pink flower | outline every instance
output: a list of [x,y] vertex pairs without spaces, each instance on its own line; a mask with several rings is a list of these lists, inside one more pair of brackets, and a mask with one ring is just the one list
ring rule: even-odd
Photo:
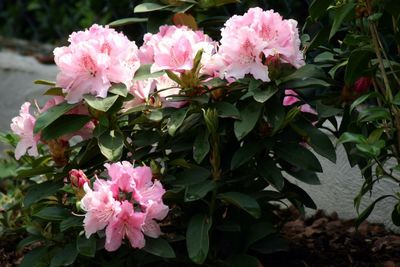
[[137,54],[138,50],[134,42],[129,41],[127,37],[113,29],[97,25],[93,25],[92,27],[85,31],[76,32],[71,34],[69,39],[70,45],[67,47],[58,47],[54,51],[56,65],[60,68],[60,72],[57,77],[57,86],[63,87],[63,92],[66,93],[66,99],[68,103],[75,103],[81,101],[84,94],[91,94],[103,98],[107,96],[107,93],[112,83],[123,83],[130,89],[133,77],[140,64],[139,59]]
[[30,156],[38,156],[37,144],[41,136],[38,134],[35,135],[33,132],[36,120],[34,116],[29,113],[29,109],[31,104],[29,102],[25,102],[21,107],[19,116],[13,118],[10,126],[13,132],[21,138],[17,145],[15,151],[15,157],[18,161],[27,151]]
[[142,227],[144,234],[150,237],[154,238],[158,238],[162,233],[159,225],[156,220],[163,220],[167,215],[169,211],[169,208],[161,201],[158,202],[150,200],[147,204],[145,213],[146,215],[145,222]]
[[108,251],[115,251],[121,246],[122,240],[126,237],[129,239],[130,243],[133,248],[143,248],[145,245],[145,241],[144,236],[141,229],[145,219],[145,214],[140,212],[134,212],[133,206],[130,202],[125,200],[121,204],[121,210],[118,215],[113,218],[109,224],[106,229],[106,236],[105,249]]
[[219,59],[218,65],[223,68],[219,71],[221,77],[238,79],[243,78],[245,74],[252,74],[254,78],[264,81],[269,81],[268,72],[268,67],[262,63],[262,59],[277,56],[282,63],[288,63],[298,68],[304,65],[303,53],[300,50],[300,40],[297,27],[297,22],[294,20],[285,20],[277,13],[272,10],[264,11],[260,8],[252,8],[242,16],[233,16],[225,23],[225,27],[221,29],[222,38],[218,53],[224,62],[223,65]]
[[108,175],[112,178],[112,183],[118,186],[119,189],[125,192],[133,192],[135,188],[135,179],[134,181],[135,170],[132,165],[127,161],[121,161],[123,162],[119,162],[111,164],[106,164],[104,165],[108,171]]
[[[286,106],[290,106],[300,101],[301,100],[297,97],[298,95],[294,90],[288,89],[286,90],[285,91],[285,96],[283,100],[283,105]],[[310,113],[316,115],[317,115],[317,113],[311,106],[307,104],[304,104],[300,106],[300,110],[301,112]]]
[[197,53],[201,48],[203,51],[202,64],[215,52],[215,43],[206,35],[200,31],[195,31],[191,30],[185,26],[178,27],[165,25],[160,27],[160,31],[156,34],[146,34],[144,37],[144,43],[139,52],[139,57],[142,64],[152,64],[151,71],[154,72],[162,70],[168,70],[182,72],[186,70],[190,70],[193,66],[193,61]]
[[84,189],[86,193],[81,201],[81,205],[82,209],[86,211],[84,222],[84,228],[87,239],[94,233],[105,228],[115,216],[121,211],[120,202],[114,199],[110,184],[103,180],[96,180],[94,183],[95,191],[91,190],[87,182],[84,185]]

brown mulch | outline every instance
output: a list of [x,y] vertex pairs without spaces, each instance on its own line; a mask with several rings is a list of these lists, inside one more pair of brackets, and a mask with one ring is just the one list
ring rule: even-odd
[[282,227],[281,234],[289,242],[289,250],[271,254],[267,259],[265,267],[279,266],[330,267],[328,266],[340,267],[344,266],[367,267],[400,267],[400,235],[387,230],[380,224],[375,224],[364,222],[360,225],[358,229],[355,228],[354,220],[341,220],[336,213],[328,215],[319,210],[312,218],[302,219],[294,209],[282,210],[280,216],[289,218]]

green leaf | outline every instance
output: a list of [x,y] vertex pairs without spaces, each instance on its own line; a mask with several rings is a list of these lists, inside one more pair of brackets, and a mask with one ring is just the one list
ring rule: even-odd
[[394,208],[391,215],[392,221],[394,225],[399,226],[400,226],[400,204],[396,204]]
[[316,20],[322,16],[324,14],[325,14],[328,8],[332,2],[332,0],[314,0],[310,5],[309,9],[309,13],[311,17],[315,20]]
[[209,132],[206,130],[202,130],[202,131],[198,133],[195,139],[193,147],[193,157],[196,162],[196,163],[200,164],[209,152],[210,148],[209,137]]
[[124,140],[123,142],[124,137],[121,133],[114,130],[112,130],[112,131],[104,133],[98,139],[98,145],[102,154],[109,160],[112,161],[116,161],[120,159],[122,155]]
[[62,91],[62,88],[60,87],[52,87],[48,89],[43,95],[58,96],[62,96],[64,95]]
[[276,232],[276,230],[272,223],[268,222],[259,222],[249,227],[246,233],[246,243],[245,247],[247,248],[251,245],[259,240],[260,240],[268,235],[272,234]]
[[299,169],[301,170],[292,171],[288,171],[289,174],[299,180],[305,183],[312,185],[317,185],[321,184],[321,183],[316,173],[311,171],[305,170]]
[[143,64],[145,65],[141,65],[137,71],[135,73],[133,80],[134,81],[146,80],[152,78],[156,78],[161,76],[166,73],[164,71],[160,71],[151,73],[151,68],[152,64]]
[[93,235],[88,239],[84,236],[79,236],[76,241],[76,247],[79,254],[89,257],[93,257],[95,256],[96,248],[96,240]]
[[46,141],[55,139],[70,133],[73,133],[79,130],[86,124],[91,120],[91,117],[84,115],[71,114],[69,115],[64,115],[60,117],[44,129],[41,134],[41,139]]
[[274,86],[269,86],[265,89],[258,87],[253,90],[252,91],[254,100],[255,100],[260,103],[264,103],[265,102],[278,92],[279,88]]
[[48,267],[49,261],[48,248],[46,247],[36,247],[29,252],[24,256],[22,261],[19,266],[20,267]]
[[[309,208],[313,209],[317,209],[317,207],[315,203],[309,195],[303,189],[296,185],[292,183],[291,183],[287,180],[285,180],[285,185],[283,191],[288,199],[298,208],[302,207],[303,205]],[[298,205],[300,202],[301,206]]]
[[359,112],[359,115],[358,120],[361,122],[368,122],[380,120],[385,120],[383,119],[389,120],[391,119],[391,115],[388,109],[383,107],[368,107],[370,108],[363,109],[363,110]]
[[184,200],[185,202],[189,202],[197,200],[202,198],[206,196],[208,192],[209,192],[215,188],[215,184],[213,181],[207,180],[196,184],[190,185],[187,186],[185,192]]
[[128,93],[128,89],[125,84],[119,83],[118,84],[114,84],[110,87],[109,91],[110,93],[124,97],[127,97]]
[[368,67],[370,61],[375,54],[371,48],[365,49],[367,48],[361,48],[359,49],[353,50],[349,57],[348,62],[345,73],[345,84],[348,86],[352,86],[356,81],[359,77],[363,76],[363,75],[365,71]]
[[36,80],[35,79],[34,84],[41,85],[56,86],[56,82],[46,80],[42,80],[38,79],[40,80]]
[[36,235],[29,235],[29,236],[25,238],[18,243],[16,247],[16,251],[20,251],[23,248],[30,245],[44,240],[44,237]]
[[54,167],[50,166],[38,166],[40,167],[36,167],[27,169],[18,169],[17,172],[17,177],[20,178],[24,178],[31,177],[44,174],[53,173],[54,173]]
[[248,195],[242,193],[236,192],[226,192],[228,193],[219,194],[217,197],[244,210],[252,216],[257,219],[261,216],[261,209],[257,201],[253,198]]
[[249,102],[244,108],[240,109],[241,120],[238,120],[234,122],[234,129],[235,135],[239,141],[240,140],[242,139],[249,133],[250,133],[255,126],[260,116],[262,109],[262,104],[261,104],[257,102]]
[[144,3],[137,5],[134,9],[134,13],[142,13],[155,11],[164,9],[169,7],[169,5],[161,5],[156,3],[146,2],[148,3]]
[[207,257],[209,249],[209,231],[211,227],[212,223],[210,218],[205,215],[201,214],[196,214],[189,221],[187,230],[186,235],[186,244],[188,252],[189,258],[195,263],[199,264],[203,264]]
[[254,155],[260,151],[263,147],[259,142],[253,142],[247,143],[245,142],[234,154],[231,161],[231,170],[233,170],[239,167],[249,161]]
[[365,94],[356,99],[351,105],[350,108],[350,112],[351,112],[358,106],[367,100],[368,98],[373,97],[380,97],[380,95],[375,92],[372,92]]
[[63,232],[71,228],[75,227],[79,227],[83,225],[82,218],[83,217],[72,216],[60,222],[60,231]]
[[266,103],[267,108],[265,110],[266,115],[268,123],[272,125],[273,126],[273,130],[272,134],[274,134],[280,130],[284,125],[285,119],[286,118],[285,109],[279,97],[276,96],[272,98]]
[[272,158],[268,157],[257,162],[258,171],[259,175],[278,190],[280,191],[283,189],[284,185],[284,179],[282,175],[281,171],[276,165],[276,164]]
[[320,118],[327,118],[332,116],[337,115],[342,112],[342,109],[337,108],[323,104],[319,101],[316,103],[316,107],[319,119]]
[[288,88],[294,89],[298,88],[302,88],[320,86],[327,87],[331,85],[323,80],[327,77],[326,76],[323,70],[315,65],[308,64],[298,69],[289,75],[281,79],[278,84],[285,89]]
[[334,147],[331,141],[328,136],[310,123],[306,122],[303,120],[298,121],[291,124],[294,129],[298,132],[304,131],[307,135],[303,137],[307,137],[310,139],[309,144],[313,149],[317,153],[322,156],[328,159],[335,164],[336,160],[336,152]]
[[334,36],[339,29],[341,25],[345,19],[354,9],[356,5],[356,4],[352,2],[348,2],[350,3],[344,4],[336,8],[335,13],[334,19],[330,33],[329,38],[330,39]]
[[143,250],[151,254],[164,258],[175,258],[176,256],[174,251],[170,245],[167,241],[161,238],[154,239],[152,238],[146,238],[146,244]]
[[57,182],[53,181],[47,181],[42,183],[31,186],[27,192],[25,197],[23,203],[26,208],[42,199],[52,195],[56,193],[63,185],[64,184],[58,181]]
[[108,24],[108,26],[113,27],[118,27],[130,24],[145,22],[147,22],[148,19],[146,18],[137,18],[131,17],[133,18],[125,18],[117,20],[114,21]]
[[46,207],[42,209],[33,216],[46,220],[53,221],[60,221],[66,219],[69,214],[69,212],[65,209],[61,207],[53,206],[49,207]]
[[73,108],[77,106],[77,104],[69,104],[65,102],[64,102],[50,108],[46,111],[40,114],[36,121],[34,129],[35,134],[39,132],[49,125],[64,114],[69,111]]
[[320,163],[314,154],[307,149],[298,144],[286,142],[284,143],[277,143],[275,149],[276,155],[286,161],[293,165],[303,169],[309,170],[311,171],[322,172],[322,167]]
[[70,243],[66,245],[63,249],[59,250],[53,257],[50,264],[50,267],[64,266],[68,266],[73,264],[78,254],[75,244]]
[[378,198],[365,209],[362,213],[358,215],[358,217],[355,222],[357,227],[370,215],[374,208],[377,203],[382,200],[388,197],[394,197],[391,195],[385,195]]
[[199,167],[192,167],[192,168],[184,170],[183,172],[180,172],[175,175],[177,179],[174,183],[174,185],[182,185],[184,186],[193,185],[201,182],[204,181],[211,176],[211,172],[208,169]]
[[343,144],[344,143],[348,143],[348,142],[360,144],[361,143],[367,143],[367,138],[360,134],[350,133],[351,132],[346,132],[342,134],[338,141],[338,142]]
[[231,257],[227,260],[227,266],[234,267],[257,267],[261,266],[260,263],[256,257],[245,254],[239,254]]
[[396,105],[400,106],[400,92],[398,92],[394,98],[392,103]]
[[176,135],[175,134],[175,133],[182,124],[188,112],[188,108],[183,108],[176,110],[172,113],[171,114],[169,122],[167,123],[168,133],[172,136]]
[[225,118],[229,118],[240,119],[240,115],[239,111],[233,104],[226,102],[218,102],[215,106],[216,109],[219,117]]
[[109,96],[105,98],[102,98],[96,97],[92,95],[84,95],[84,99],[89,106],[97,110],[101,111],[106,112],[111,108],[118,98],[119,96],[117,95]]

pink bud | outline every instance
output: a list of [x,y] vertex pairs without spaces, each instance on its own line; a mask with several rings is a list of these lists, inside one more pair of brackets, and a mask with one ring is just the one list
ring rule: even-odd
[[69,173],[69,179],[73,187],[82,188],[85,183],[90,183],[90,181],[82,170],[72,169]]
[[372,83],[372,79],[369,77],[365,76],[360,78],[354,83],[354,91],[360,94],[365,92],[368,91],[368,90]]

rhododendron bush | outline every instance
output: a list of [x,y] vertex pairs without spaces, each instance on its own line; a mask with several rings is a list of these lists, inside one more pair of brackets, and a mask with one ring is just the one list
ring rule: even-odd
[[39,245],[26,255],[23,264],[37,261],[54,266],[73,264],[149,266],[189,266],[199,264],[211,266],[242,266],[243,262],[256,267],[272,247],[279,249],[279,219],[275,213],[276,203],[286,199],[303,212],[304,207],[315,208],[314,201],[296,184],[295,179],[312,184],[320,182],[316,173],[323,171],[315,153],[335,161],[334,147],[327,136],[318,128],[321,124],[312,103],[306,103],[304,96],[310,89],[326,86],[325,77],[317,67],[305,64],[296,21],[283,18],[272,10],[265,11],[260,8],[252,8],[244,14],[231,17],[221,30],[221,40],[213,40],[201,30],[194,30],[184,25],[162,25],[158,32],[145,34],[140,48],[120,32],[107,26],[93,25],[88,29],[70,34],[67,45],[54,50],[55,61],[59,69],[56,82],[36,81],[49,87],[45,94],[49,99],[46,104],[24,103],[19,116],[13,119],[11,129],[20,138],[15,150],[15,157],[31,167],[18,170],[18,176],[30,183],[24,201],[24,209],[30,216],[26,224],[27,237],[20,242],[20,247],[39,241]]

